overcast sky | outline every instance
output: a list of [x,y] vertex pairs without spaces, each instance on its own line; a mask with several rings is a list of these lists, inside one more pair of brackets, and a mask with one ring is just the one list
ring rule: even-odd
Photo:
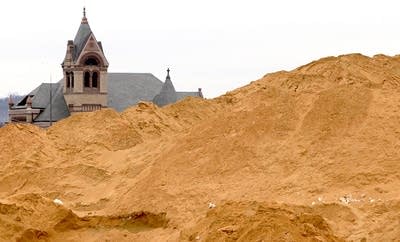
[[202,87],[206,97],[214,97],[258,79],[267,73],[282,70],[289,70],[321,57],[356,52],[371,56],[380,53],[391,55],[400,54],[400,2],[395,0],[333,1],[311,0],[281,0],[277,1],[257,0],[204,0],[200,1],[184,0],[148,0],[144,1],[126,0],[56,0],[14,0],[0,2],[0,82],[0,96],[6,96],[12,93],[25,94],[43,82],[49,82],[51,74],[53,82],[62,78],[62,70],[60,65],[65,55],[67,40],[73,39],[79,27],[82,15],[82,7],[86,5],[89,23],[97,39],[102,42],[105,54],[110,64],[109,72],[151,72],[164,82],[167,68],[171,68],[171,77],[176,89],[180,91],[190,91]]

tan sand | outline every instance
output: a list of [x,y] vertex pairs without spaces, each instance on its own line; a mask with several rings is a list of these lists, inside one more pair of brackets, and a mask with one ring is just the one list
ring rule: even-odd
[[[30,125],[8,125],[0,129],[0,240],[5,241],[340,241],[399,241],[400,235],[400,172],[400,58],[379,55],[372,58],[356,54],[321,59],[289,72],[272,73],[243,87],[211,100],[190,98],[160,109],[149,103],[141,103],[120,114],[111,110],[78,114],[55,124],[46,131]],[[54,204],[53,199],[62,200],[62,205]]]

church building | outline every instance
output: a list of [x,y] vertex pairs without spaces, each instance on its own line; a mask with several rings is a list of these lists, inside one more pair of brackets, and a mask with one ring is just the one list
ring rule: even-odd
[[193,92],[177,92],[171,80],[169,68],[164,83],[150,73],[112,73],[108,72],[109,63],[105,55],[101,41],[97,40],[90,27],[84,10],[82,21],[74,40],[68,40],[66,54],[62,63],[63,79],[57,83],[43,83],[33,90],[20,101],[15,103],[10,96],[9,103],[9,122],[23,122],[32,123],[42,127],[48,127],[52,122],[56,122],[78,112],[88,112],[108,108],[112,108],[121,111],[141,101],[150,101],[161,107],[173,103],[186,97],[191,96],[203,98],[201,88]]

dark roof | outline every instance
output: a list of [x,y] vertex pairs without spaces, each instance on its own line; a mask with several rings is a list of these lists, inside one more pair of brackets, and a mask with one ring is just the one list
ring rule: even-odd
[[171,103],[175,103],[178,100],[176,91],[174,87],[168,72],[165,83],[163,85],[161,90],[159,94],[154,97],[153,102],[157,105],[161,107],[167,105]]
[[103,42],[99,41],[97,42],[102,52],[104,52],[103,48],[102,43]]
[[[35,108],[44,109],[47,105],[49,101],[50,85],[49,83],[43,83],[40,85],[23,98],[14,108],[22,107],[26,107],[26,103],[29,96],[32,97],[32,108]],[[52,84],[52,89],[54,94],[54,92],[57,84]]]
[[113,108],[118,111],[122,111],[128,107],[136,104],[140,101],[152,101],[155,95],[159,93],[161,89],[163,84],[159,79],[152,74],[148,73],[108,73],[108,106]]
[[39,86],[35,89],[28,94],[30,95],[36,95],[36,94],[39,90],[41,87],[41,85]]
[[52,92],[52,120],[57,121],[67,117],[70,115],[67,105],[64,98],[63,91],[63,85],[61,81],[57,83],[43,83],[36,88],[27,95],[15,106],[12,107],[15,109],[24,109],[27,107],[26,102],[29,96],[32,98],[32,109],[39,109],[43,110],[39,115],[39,116],[35,118],[34,122],[46,122],[50,121],[50,85]]
[[[108,107],[113,108],[118,111],[122,111],[127,108],[134,105],[141,101],[152,101],[159,106],[163,106],[167,104],[173,103],[188,96],[202,97],[200,92],[176,92],[171,80],[168,75],[164,84],[156,77],[152,74],[148,73],[108,73]],[[26,101],[29,95],[32,97],[32,108],[40,109],[44,110],[40,114],[34,121],[37,122],[46,122],[50,121],[50,83],[43,83],[22,99],[14,108],[26,108]],[[52,117],[53,121],[57,121],[70,115],[63,93],[63,82],[61,82],[51,84],[52,94]]]
[[[52,88],[52,120],[57,121],[67,117],[70,115],[67,104],[66,104],[63,93],[63,84],[59,83],[51,84]],[[44,84],[47,88],[47,92],[41,93],[37,93],[32,100],[32,107],[35,108],[34,103],[35,98],[39,102],[44,105],[44,109],[34,121],[37,122],[46,122],[50,121],[50,95],[49,91],[50,84],[46,83]]]
[[74,61],[76,61],[81,53],[89,37],[92,33],[91,29],[88,23],[86,22],[82,22],[75,37],[74,42],[75,47],[74,49],[74,53],[73,57]]
[[32,108],[47,108],[45,107],[49,104],[50,96],[50,87],[51,85],[52,95],[54,95],[59,85],[58,83],[54,84],[46,83],[42,83],[38,88],[33,91],[35,91],[34,94],[29,94],[32,95],[33,95],[32,100]]

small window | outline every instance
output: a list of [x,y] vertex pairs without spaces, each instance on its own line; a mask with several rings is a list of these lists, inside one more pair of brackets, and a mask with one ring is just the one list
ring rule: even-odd
[[70,73],[71,81],[71,87],[74,88],[74,73],[72,72]]
[[70,74],[68,73],[66,73],[66,87],[69,88],[70,88]]
[[90,73],[89,72],[85,72],[84,77],[84,87],[90,87]]
[[94,72],[92,76],[92,87],[94,88],[98,88],[98,73],[96,72]]

